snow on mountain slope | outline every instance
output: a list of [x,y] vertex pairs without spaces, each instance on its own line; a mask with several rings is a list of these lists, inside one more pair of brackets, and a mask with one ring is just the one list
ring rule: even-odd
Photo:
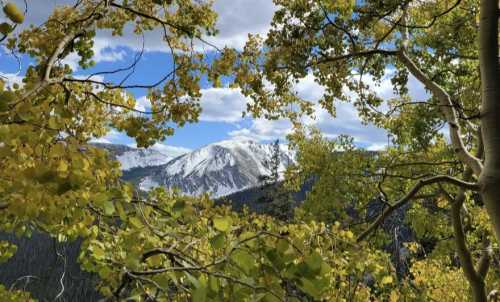
[[162,153],[156,150],[152,149],[142,149],[129,147],[124,145],[110,144],[97,143],[94,145],[104,148],[108,150],[113,157],[121,163],[121,170],[129,170],[133,168],[142,167],[147,167],[158,166],[166,163],[173,159],[173,157]]
[[166,163],[173,159],[172,158],[155,150],[147,149],[133,149],[135,150],[128,151],[116,157],[121,164],[122,170],[128,170],[132,168],[139,167],[158,166]]
[[[269,144],[260,144],[250,140],[229,140],[208,145],[199,149],[178,157],[161,166],[140,175],[146,175],[139,180],[139,189],[148,190],[155,186],[159,185],[169,188],[177,188],[188,195],[196,195],[208,192],[214,197],[224,196],[241,190],[259,185],[259,177],[263,175],[270,175],[269,165],[273,152],[273,146]],[[280,170],[284,171],[287,165],[291,162],[293,157],[290,151],[282,144],[280,154]]]

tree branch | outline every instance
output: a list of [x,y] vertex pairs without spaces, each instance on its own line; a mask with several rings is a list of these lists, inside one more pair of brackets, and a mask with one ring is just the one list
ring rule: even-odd
[[435,97],[439,100],[441,110],[449,126],[449,132],[451,141],[455,152],[460,160],[466,165],[472,169],[475,175],[479,176],[483,168],[481,161],[467,150],[461,136],[461,131],[460,124],[450,96],[442,87],[428,77],[407,55],[404,50],[398,51],[398,57],[403,64],[405,65],[412,75],[416,77],[420,82],[424,84],[427,89],[432,92]]
[[416,194],[424,187],[432,184],[441,183],[447,183],[455,185],[466,189],[478,191],[479,187],[477,183],[472,183],[468,182],[446,175],[439,175],[441,176],[436,176],[425,179],[419,180],[409,192],[403,197],[395,203],[386,208],[378,218],[363,232],[358,236],[357,240],[358,242],[364,240],[370,233],[374,231],[383,223],[385,219],[389,216],[396,210],[400,208],[406,204],[413,199]]
[[[467,245],[466,235],[464,231],[461,213],[466,196],[463,188],[460,189],[456,197],[454,198],[442,188],[443,195],[447,198],[451,205],[451,218],[457,252],[463,272],[471,287],[472,293],[476,302],[482,301],[486,301],[485,277],[489,267],[489,260],[488,247],[477,264],[477,268],[474,267],[473,258]],[[481,159],[483,151],[481,138],[481,131],[479,127],[478,134],[478,147],[476,151],[476,156]],[[463,174],[463,179],[466,181],[472,179],[473,173],[472,168],[467,166]]]

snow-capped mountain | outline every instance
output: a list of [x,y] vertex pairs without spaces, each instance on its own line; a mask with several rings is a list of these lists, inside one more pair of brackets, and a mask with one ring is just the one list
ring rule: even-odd
[[[138,184],[139,188],[146,191],[156,186],[163,186],[169,188],[179,188],[184,194],[196,195],[208,192],[214,197],[219,197],[259,185],[259,177],[263,175],[271,175],[270,163],[273,152],[273,146],[269,144],[262,144],[249,140],[230,140],[211,144],[178,157],[165,164],[154,167],[146,167],[133,169],[124,175],[126,179],[131,180]],[[284,171],[286,166],[291,162],[293,157],[287,147],[283,145],[280,148],[280,170]]]
[[93,144],[97,146],[108,150],[113,157],[121,163],[121,169],[125,171],[128,170],[139,167],[150,167],[162,165],[167,163],[174,158],[162,153],[156,150],[152,149],[135,148],[123,145],[98,143]]

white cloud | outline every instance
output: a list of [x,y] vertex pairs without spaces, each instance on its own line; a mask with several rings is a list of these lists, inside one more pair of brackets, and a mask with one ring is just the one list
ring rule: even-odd
[[373,144],[369,146],[368,146],[367,150],[372,151],[380,151],[386,149],[388,145],[386,144],[378,143],[374,143],[376,144]]
[[238,139],[242,139],[247,138],[257,140],[265,140],[282,139],[292,131],[292,125],[290,121],[284,119],[278,120],[254,119],[250,127],[243,128],[232,131],[228,133],[231,137]]
[[147,96],[143,96],[136,99],[135,109],[143,112],[147,111],[151,108],[151,104],[149,98],[148,100]]
[[[98,138],[94,138],[90,141],[93,143],[123,144],[137,149],[137,145],[135,142],[131,142],[132,139],[128,137],[124,134],[112,128],[105,136]],[[176,157],[191,151],[191,149],[183,147],[167,145],[162,143],[155,143],[154,145],[149,147],[149,148],[157,151],[167,156]]]
[[[240,48],[245,44],[248,33],[258,33],[265,36],[270,27],[270,23],[274,12],[276,9],[272,1],[268,0],[216,0],[213,7],[219,16],[215,27],[219,30],[219,34],[215,37],[206,37],[209,41],[221,47],[225,45]],[[71,5],[75,4],[76,0],[46,0],[44,1],[28,1],[28,10],[25,22],[18,28],[21,30],[27,27],[31,24],[38,26],[44,22],[56,6],[65,5]],[[123,37],[113,36],[108,32],[99,31],[97,41],[102,40],[104,44],[110,47],[125,46],[135,50],[140,50],[142,47],[142,38],[134,34],[132,26],[127,26]],[[157,28],[157,30],[146,32],[144,36],[145,46],[146,50],[159,51],[169,51],[167,46],[162,37],[163,31]],[[20,8],[24,8],[24,0],[13,0]],[[106,59],[116,59],[115,53]],[[208,45],[206,50],[212,50]],[[101,53],[104,58],[107,54]],[[99,52],[95,53],[99,56]]]
[[107,144],[111,144],[113,143],[109,140],[103,137],[101,138],[95,138],[90,140],[91,143],[98,143]]
[[23,80],[23,77],[16,73],[5,73],[0,71],[0,79],[4,81],[7,86],[10,87],[14,84],[23,85],[22,78]]
[[226,45],[231,47],[242,48],[244,45],[249,33],[266,36],[270,28],[271,21],[276,8],[272,0],[216,0],[214,4],[214,9],[218,14],[218,18],[216,27],[219,31],[218,36],[207,39],[217,45],[222,46]]
[[74,78],[82,80],[84,80],[82,79],[88,80],[86,79],[100,82],[104,82],[104,77],[101,75],[89,75],[81,74],[79,75],[75,75]]
[[249,101],[241,93],[239,89],[225,88],[210,88],[201,90],[202,95],[201,100],[202,111],[200,119],[202,121],[228,122],[230,123],[240,121],[242,118],[242,113],[246,108],[246,103]]
[[107,143],[114,144],[119,143],[122,141],[124,134],[123,134],[118,131],[114,129],[111,129],[107,134],[102,137],[97,138],[93,138],[89,141],[92,143]]
[[[105,40],[100,38],[96,38],[92,49],[94,53],[92,60],[96,63],[107,62],[115,62],[122,61],[126,58],[126,54],[125,50],[118,45],[110,44]],[[74,52],[72,52],[66,57],[62,61],[63,64],[68,64],[73,71],[77,71],[79,68],[78,62],[80,61],[80,57]]]
[[102,62],[112,62],[121,61],[126,57],[126,53],[123,49],[119,49],[118,46],[112,44],[110,45],[108,40],[98,38],[95,39],[93,48],[94,54],[93,60],[97,63]]
[[[351,135],[355,140],[355,142],[365,146],[370,149],[379,149],[386,145],[387,137],[385,130],[378,128],[371,124],[364,124],[359,116],[356,108],[351,103],[336,102],[336,115],[334,118],[316,102],[322,97],[325,91],[324,87],[315,82],[314,76],[310,74],[296,84],[295,89],[296,93],[302,98],[314,102],[315,113],[313,117],[304,117],[302,120],[304,125],[318,127],[326,137],[333,138],[343,134]],[[282,139],[292,131],[292,124],[286,120],[270,121],[259,119],[255,119],[250,126],[235,130],[229,133],[230,136],[237,137],[248,137],[261,140],[268,140],[278,138]],[[387,99],[395,97],[388,71],[388,74],[378,86],[368,76],[366,81],[381,98]],[[410,79],[409,86],[411,96],[417,98],[424,99],[426,95],[421,86],[415,79]],[[345,92],[349,94],[354,98],[354,94],[347,91]]]
[[315,78],[312,74],[308,74],[308,75],[299,81],[295,86],[295,90],[298,96],[306,100],[315,102],[319,100],[323,95],[325,91],[324,87],[315,82]]
[[[200,119],[200,121],[211,122],[218,122],[235,123],[242,120],[242,112],[246,109],[246,105],[248,101],[241,93],[239,89],[227,88],[209,88],[205,89],[201,89],[201,95],[200,104],[202,108]],[[149,111],[151,108],[150,100],[145,95],[136,99],[135,109],[142,111]]]

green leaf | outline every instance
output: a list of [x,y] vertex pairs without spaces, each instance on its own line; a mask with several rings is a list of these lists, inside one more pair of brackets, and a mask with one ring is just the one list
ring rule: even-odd
[[192,294],[192,302],[205,302],[207,297],[207,288],[202,286],[195,289]]
[[63,173],[68,171],[68,165],[65,161],[61,160],[60,160],[57,165],[56,171],[57,170],[59,172]]
[[232,254],[231,259],[247,274],[249,274],[252,268],[254,268],[255,262],[254,257],[247,252],[243,250],[237,250]]
[[172,209],[175,213],[180,213],[184,210],[186,206],[186,202],[182,200],[178,200],[180,201],[176,201],[173,206]]
[[105,257],[105,253],[104,250],[97,246],[94,246],[92,249],[93,254],[96,259],[100,260],[104,258]]
[[317,252],[313,252],[313,253],[307,256],[306,255],[305,262],[308,267],[312,272],[317,273],[320,271],[323,260],[321,256]]
[[136,228],[142,228],[144,226],[142,222],[141,222],[139,218],[135,217],[130,217],[129,219],[129,223]]
[[262,300],[262,301],[267,302],[280,302],[281,300],[277,297],[269,293],[266,293]]
[[300,278],[301,284],[300,288],[306,293],[316,299],[320,299],[320,295],[321,293],[319,289],[316,286],[314,282],[304,278],[302,278],[301,280]]
[[0,24],[0,33],[6,36],[7,35],[11,32],[12,32],[13,28],[11,25],[5,22],[1,23]]
[[171,279],[168,274],[167,274],[163,273],[165,274],[159,274],[157,275],[153,278],[155,282],[159,284],[162,288],[166,288],[170,285]]
[[120,203],[117,203],[116,206],[115,206],[119,216],[120,216],[120,219],[124,221],[127,219],[127,216],[125,211],[123,207]]
[[198,288],[202,286],[202,285],[199,280],[192,275],[188,272],[185,273],[185,274],[188,280],[192,283],[195,288]]
[[65,148],[64,144],[60,143],[56,143],[51,149],[50,155],[53,157],[60,157],[64,156],[66,152],[66,148]]
[[287,240],[281,239],[278,242],[277,247],[276,247],[278,252],[282,254],[284,254],[290,247],[290,245]]
[[114,214],[115,210],[115,208],[114,203],[110,200],[106,200],[104,203],[103,207],[104,211],[104,214],[109,216]]
[[213,293],[217,293],[219,291],[220,285],[219,287],[219,282],[218,278],[211,276],[209,276],[208,283],[209,288]]
[[224,233],[219,233],[212,238],[210,239],[210,243],[213,248],[216,249],[221,249],[224,247],[225,241],[225,237]]
[[222,232],[227,232],[230,228],[232,224],[232,220],[231,217],[227,216],[223,217],[215,217],[213,220],[214,227],[218,230]]

